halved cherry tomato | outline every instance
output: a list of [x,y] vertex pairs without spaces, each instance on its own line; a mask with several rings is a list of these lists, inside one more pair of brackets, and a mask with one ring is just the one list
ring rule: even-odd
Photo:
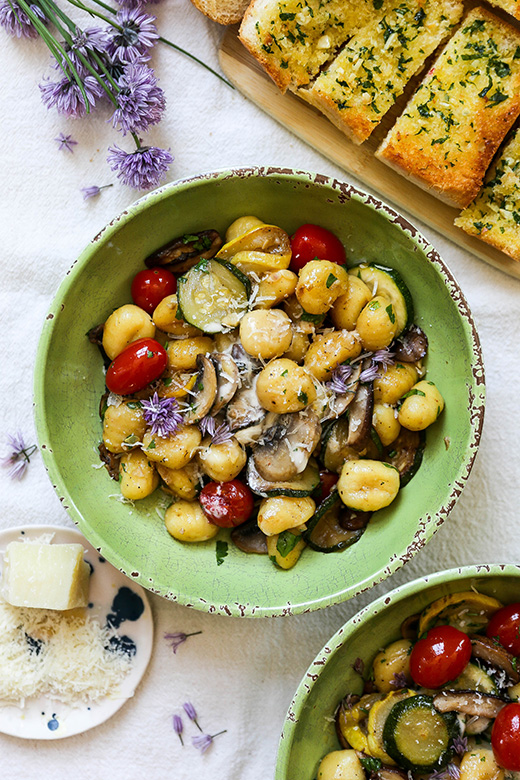
[[319,471],[320,485],[316,488],[315,499],[318,505],[324,501],[330,494],[332,490],[338,481],[339,475],[333,472],[325,470]]
[[438,688],[446,683],[455,679],[462,673],[470,660],[472,651],[471,641],[467,635],[454,627],[445,625],[429,630],[425,638],[421,639],[414,645],[410,657],[410,672],[415,684],[427,688]]
[[320,226],[312,224],[304,224],[297,229],[291,240],[292,255],[290,269],[297,273],[309,262],[315,259],[326,260],[340,264],[345,264],[346,260],[345,250],[340,240],[330,231]]
[[161,376],[167,365],[168,360],[166,352],[159,342],[150,338],[142,338],[131,343],[114,359],[107,370],[106,379],[106,386],[111,392],[121,395],[127,395],[143,389],[150,383]]
[[220,527],[235,527],[240,525],[248,519],[253,511],[254,501],[253,496],[248,487],[238,480],[233,480],[228,482],[209,482],[202,490],[199,497],[200,503],[209,521]]
[[516,771],[520,770],[520,703],[515,702],[506,705],[498,714],[493,725],[491,737],[492,746],[495,758],[498,764],[507,770]]
[[132,282],[131,291],[132,298],[135,304],[149,313],[152,314],[155,309],[164,298],[176,292],[177,286],[176,276],[167,269],[159,267],[154,267],[149,269],[145,269],[137,273]]
[[499,609],[491,618],[488,624],[486,631],[487,636],[492,639],[497,639],[503,647],[510,651],[514,656],[520,656],[520,603],[513,603]]

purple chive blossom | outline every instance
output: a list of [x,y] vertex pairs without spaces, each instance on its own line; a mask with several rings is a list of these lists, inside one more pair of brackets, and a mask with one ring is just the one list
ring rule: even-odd
[[109,185],[98,186],[94,185],[86,188],[81,188],[81,192],[83,193],[83,199],[86,200],[90,198],[98,196],[102,190],[113,186],[113,184],[107,184]]
[[73,146],[77,145],[78,142],[73,139],[71,135],[66,135],[62,132],[54,140],[58,143],[60,152],[66,150],[73,153]]
[[182,739],[183,725],[182,718],[178,715],[173,715],[173,728],[175,732],[179,737],[182,746],[184,746],[183,737]]
[[399,689],[407,687],[408,681],[405,672],[395,672],[390,682],[393,688]]
[[164,150],[156,147],[141,147],[133,152],[129,153],[116,146],[110,148],[107,160],[112,170],[117,172],[117,177],[122,183],[139,190],[144,190],[156,187],[166,174],[174,158],[168,150]]
[[[18,4],[15,0],[0,0],[0,26],[4,28],[9,35],[19,37],[36,38],[39,34],[28,15]],[[45,17],[40,7],[34,4],[30,4],[31,11],[43,21],[45,21]]]
[[120,30],[112,27],[108,28],[109,38],[107,53],[114,62],[127,63],[132,63],[149,59],[148,50],[153,46],[160,36],[154,23],[155,17],[142,12],[139,8],[122,8],[116,15],[116,22],[121,28]]
[[[96,27],[83,30],[77,27],[75,33],[72,37],[72,43],[63,42],[63,48],[79,73],[87,73],[84,64],[78,55],[88,59],[92,65],[96,64],[91,55],[95,54],[100,55],[104,53],[108,45],[109,39],[108,33],[104,30]],[[56,56],[55,68],[60,69],[61,65],[66,67],[68,63],[59,52]]]
[[458,755],[463,755],[468,749],[468,739],[469,738],[465,737],[458,736],[453,739],[453,747],[455,751]]
[[197,714],[193,705],[189,702],[186,702],[183,704],[183,708],[189,718],[194,722],[198,729],[202,732],[201,728],[197,721]]
[[395,361],[395,353],[390,351],[389,348],[386,348],[375,351],[372,355],[372,361],[377,364],[381,366],[385,372],[389,366],[393,365]]
[[141,401],[142,406],[146,423],[150,426],[152,435],[158,435],[165,438],[176,432],[183,420],[176,398],[159,398],[156,391],[150,400],[145,400]]
[[3,467],[9,468],[8,477],[20,480],[24,475],[27,469],[31,456],[37,449],[36,445],[26,446],[22,433],[18,432],[14,435],[8,435],[8,445],[10,449],[9,453],[0,459],[0,462]]
[[[65,77],[58,82],[45,81],[39,85],[43,102],[49,109],[55,107],[59,114],[69,117],[83,117],[87,112],[85,100],[76,81]],[[96,101],[104,94],[104,90],[93,76],[87,75],[82,78],[84,88],[90,107],[94,106]]]
[[364,674],[364,670],[365,666],[363,660],[359,657],[357,657],[354,662],[352,666],[353,670],[358,674],[362,676]]
[[328,382],[325,383],[326,387],[338,394],[343,394],[347,392],[348,388],[347,381],[350,377],[353,370],[351,365],[343,364],[338,366],[333,370],[331,378]]
[[199,428],[204,437],[207,434],[213,437],[215,433],[216,427],[215,419],[208,414],[199,421]]
[[443,769],[438,770],[429,776],[429,780],[459,780],[460,776],[460,770],[458,766],[452,763],[450,763]]
[[145,65],[137,63],[127,65],[118,81],[119,92],[117,97],[118,101],[118,107],[113,114],[112,123],[114,127],[119,127],[124,136],[128,132],[146,131],[150,126],[158,123],[161,119],[165,106],[165,98],[162,89],[157,86],[157,81],[152,70]]
[[164,638],[169,642],[174,654],[176,654],[178,647],[186,641],[188,637],[200,634],[203,632],[198,630],[197,632],[186,633],[182,632],[170,633],[165,633]]
[[233,438],[233,434],[230,429],[228,424],[224,422],[217,427],[212,437],[211,445],[219,445],[231,440]]
[[371,382],[377,378],[378,372],[378,368],[377,364],[373,363],[370,367],[361,372],[360,377],[360,382],[365,383]]
[[205,734],[199,735],[192,737],[192,743],[195,748],[199,749],[202,753],[206,752],[213,742],[216,737],[226,732],[226,730],[223,730],[214,735]]

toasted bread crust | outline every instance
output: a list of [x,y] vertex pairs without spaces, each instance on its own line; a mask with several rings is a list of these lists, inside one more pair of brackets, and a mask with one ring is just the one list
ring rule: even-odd
[[455,221],[456,225],[470,235],[475,236],[502,251],[514,259],[520,261],[520,129],[518,129],[495,162],[486,178],[484,186],[477,198],[465,209]]
[[423,66],[427,58],[448,35],[463,14],[462,0],[386,0],[380,10],[374,12],[374,18],[353,36],[335,59],[318,77],[308,90],[302,89],[298,94],[324,112],[335,124],[358,143],[365,141],[404,90],[407,83]]
[[191,0],[194,6],[205,15],[217,23],[224,25],[229,25],[238,23],[242,18],[250,0],[233,0],[225,6],[217,0]]
[[468,14],[461,27],[449,42],[377,151],[376,156],[424,188],[430,190],[447,203],[463,208],[476,197],[487,169],[498,147],[520,112],[520,58],[514,58],[520,43],[520,32],[483,8],[476,8]]

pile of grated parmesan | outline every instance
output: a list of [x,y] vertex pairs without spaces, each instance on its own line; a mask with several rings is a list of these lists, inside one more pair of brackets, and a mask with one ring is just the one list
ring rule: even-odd
[[103,697],[118,695],[118,687],[132,667],[132,660],[128,654],[106,649],[110,640],[115,634],[114,630],[101,625],[91,617],[41,609],[14,607],[0,600],[0,704],[17,704],[22,707],[26,698],[44,695],[72,705],[84,702],[93,702]]

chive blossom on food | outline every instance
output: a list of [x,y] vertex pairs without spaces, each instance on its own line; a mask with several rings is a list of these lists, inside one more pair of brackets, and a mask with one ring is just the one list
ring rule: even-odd
[[347,381],[351,376],[353,370],[351,365],[347,364],[343,364],[338,366],[333,370],[331,379],[325,383],[325,386],[334,392],[340,394],[346,393],[348,389]]
[[395,672],[389,684],[393,687],[391,688],[399,689],[406,688],[408,683],[406,675],[404,672]]
[[174,654],[176,654],[177,648],[181,645],[186,641],[188,637],[201,634],[203,631],[195,631],[197,632],[185,633],[184,632],[166,633],[164,634],[164,638],[169,642]]
[[26,445],[23,436],[21,432],[17,432],[13,435],[8,434],[8,445],[10,449],[7,455],[3,456],[0,460],[1,465],[9,469],[8,475],[10,478],[20,480],[24,475],[30,462],[30,458],[37,449],[37,445]]
[[164,438],[175,433],[181,424],[183,419],[179,409],[178,401],[174,398],[161,398],[160,400],[156,391],[150,399],[141,401],[145,421],[150,426],[152,435],[156,434]]

